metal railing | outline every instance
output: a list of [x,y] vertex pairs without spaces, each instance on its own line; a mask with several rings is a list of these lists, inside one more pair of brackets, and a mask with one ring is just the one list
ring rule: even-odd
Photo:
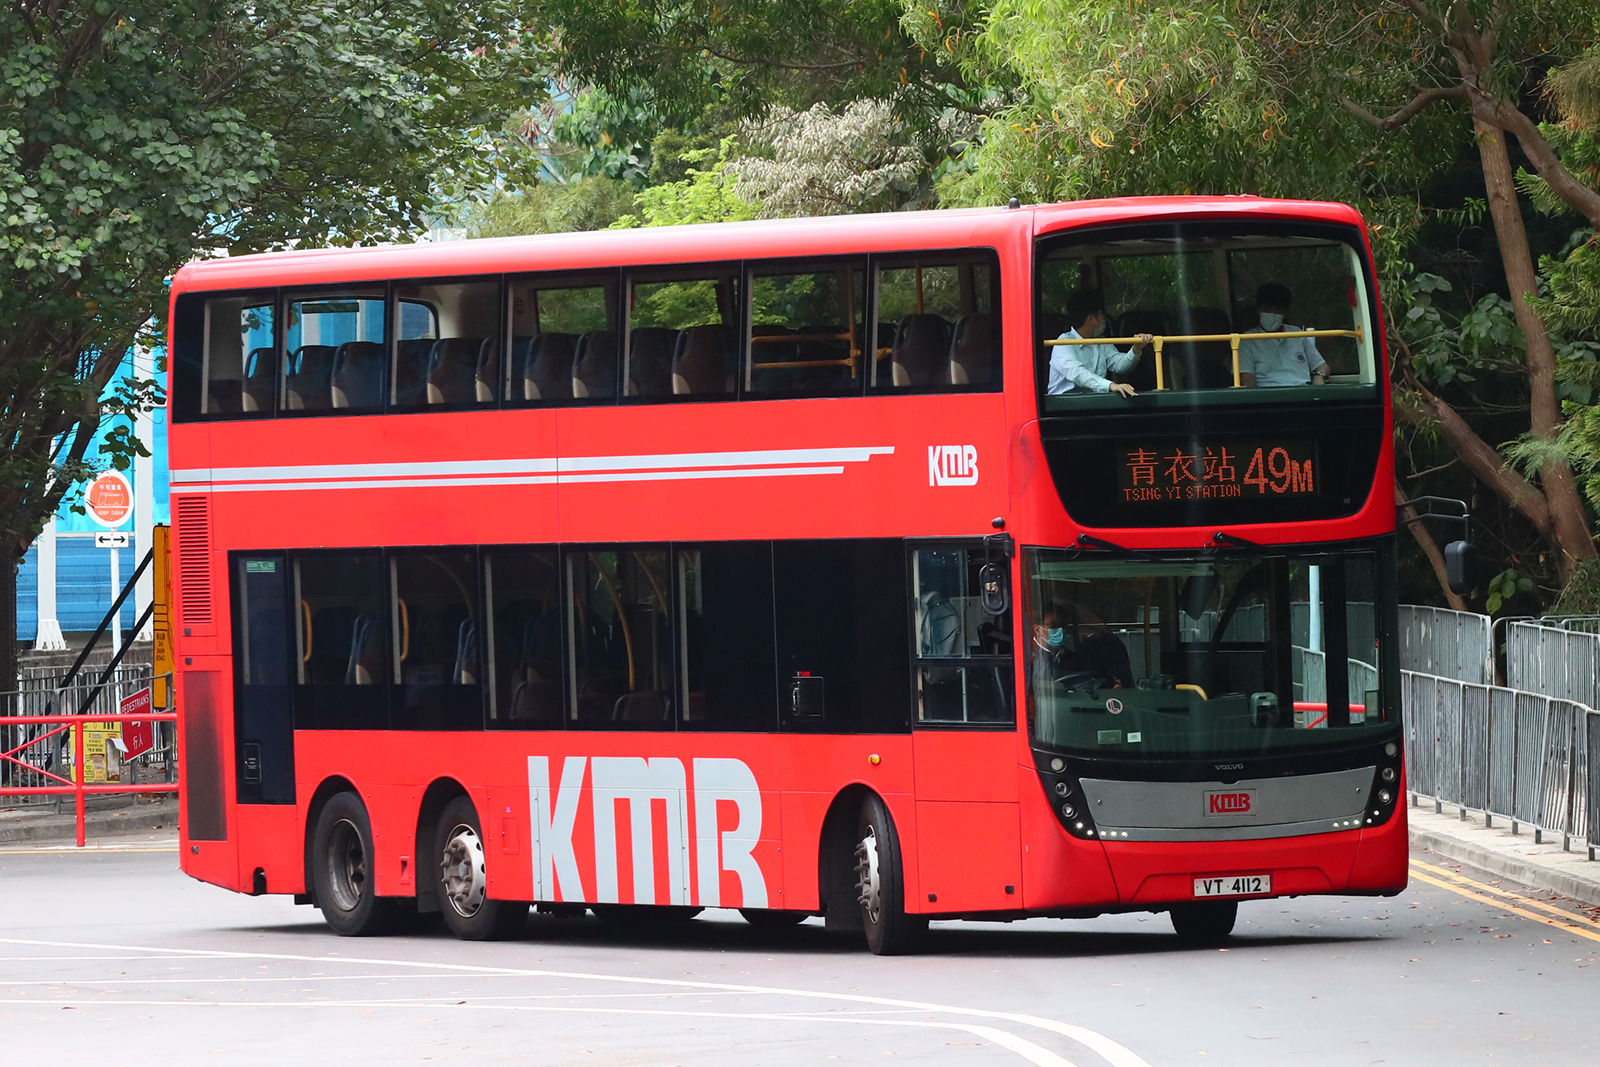
[[1513,688],[1581,703],[1591,707],[1600,707],[1600,634],[1581,629],[1569,628],[1569,624],[1587,625],[1593,620],[1582,618],[1521,621],[1513,621],[1506,626],[1506,684]]
[[[70,796],[74,802],[77,845],[85,845],[87,799],[92,796],[176,793],[176,712],[150,710],[124,713],[118,703],[153,684],[149,666],[126,668],[128,678],[106,678],[55,689],[45,685],[0,695],[0,797],[13,798],[26,804],[58,803]],[[114,759],[111,750],[100,754],[98,766],[108,780],[91,782],[91,768],[97,765],[88,752],[88,728],[95,724],[149,723],[152,746],[131,759]],[[117,770],[117,781],[109,781],[112,769]],[[111,745],[104,732],[99,744]]]
[[1490,616],[1420,605],[1401,605],[1399,609],[1400,665],[1402,669],[1488,686],[1495,681],[1492,626]]
[[1498,817],[1508,820],[1513,834],[1525,825],[1533,830],[1536,843],[1547,833],[1561,835],[1563,849],[1570,849],[1575,840],[1585,844],[1592,861],[1600,844],[1600,713],[1583,703],[1499,686],[1464,681],[1412,671],[1401,671],[1406,742],[1406,782],[1414,804],[1423,796],[1434,799],[1437,812],[1445,802],[1459,806],[1464,820],[1470,810],[1483,812],[1487,827]]
[[[1364,337],[1363,330],[1324,329],[1310,330],[1276,331],[1267,333],[1255,332],[1173,335],[1149,335],[1155,353],[1156,389],[1160,391],[1166,388],[1162,356],[1165,345],[1171,343],[1230,342],[1231,351],[1232,387],[1241,387],[1239,352],[1241,342],[1248,340],[1332,337],[1347,337],[1361,341]],[[1087,338],[1058,338],[1046,340],[1045,346],[1077,346],[1095,344],[1128,345],[1143,343],[1143,338],[1138,336],[1125,337]]]

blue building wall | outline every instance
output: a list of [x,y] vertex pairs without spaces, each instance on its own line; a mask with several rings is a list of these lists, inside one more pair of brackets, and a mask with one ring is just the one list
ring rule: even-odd
[[[110,549],[95,548],[92,536],[59,536],[63,534],[90,534],[104,530],[86,515],[71,511],[72,502],[81,496],[81,485],[69,492],[57,514],[57,616],[63,633],[92,631],[108,611],[115,596],[110,589]],[[145,442],[152,454],[153,511],[155,524],[169,523],[169,479],[165,409],[157,409],[152,416],[152,440]],[[17,620],[19,641],[33,642],[38,636],[38,586],[37,545],[29,547],[18,575]],[[133,544],[129,548],[118,550],[121,582],[126,582],[146,547]],[[120,614],[125,632],[137,621],[133,596],[128,597]],[[134,372],[131,350],[118,377]],[[135,526],[131,515],[121,528],[132,536]],[[100,457],[96,446],[91,446],[87,454],[92,459]],[[133,469],[123,472],[132,484],[135,478]],[[114,390],[118,381],[114,379],[107,393]],[[110,426],[127,420],[114,420]]]

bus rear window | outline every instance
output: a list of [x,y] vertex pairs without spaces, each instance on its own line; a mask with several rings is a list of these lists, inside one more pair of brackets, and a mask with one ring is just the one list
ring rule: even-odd
[[247,416],[272,414],[276,359],[274,324],[274,297],[270,292],[242,294],[210,299],[205,302],[202,365],[203,387],[200,398],[200,414]]
[[1038,351],[1046,411],[1120,405],[1148,394],[1186,394],[1185,404],[1207,393],[1229,400],[1273,399],[1278,402],[1314,399],[1309,390],[1371,389],[1379,374],[1371,333],[1371,308],[1362,256],[1343,241],[1286,235],[1171,235],[1161,237],[1059,245],[1044,252],[1039,261]]

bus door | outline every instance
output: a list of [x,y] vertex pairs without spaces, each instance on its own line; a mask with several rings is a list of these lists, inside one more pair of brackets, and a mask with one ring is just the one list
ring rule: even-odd
[[908,910],[943,913],[1020,908],[1022,903],[1016,724],[1009,563],[998,539],[992,543],[913,543],[910,548],[913,601],[914,762],[917,821],[917,861],[923,899],[907,902]]

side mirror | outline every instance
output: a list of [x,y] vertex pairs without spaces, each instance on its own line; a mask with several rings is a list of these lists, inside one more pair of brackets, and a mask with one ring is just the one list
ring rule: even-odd
[[1469,541],[1457,540],[1447,544],[1444,549],[1447,582],[1451,591],[1459,595],[1467,595],[1475,586],[1476,559],[1475,549]]
[[1010,610],[1010,587],[1008,569],[1003,562],[991,562],[983,565],[979,570],[980,599],[983,609],[992,616],[1001,616]]

